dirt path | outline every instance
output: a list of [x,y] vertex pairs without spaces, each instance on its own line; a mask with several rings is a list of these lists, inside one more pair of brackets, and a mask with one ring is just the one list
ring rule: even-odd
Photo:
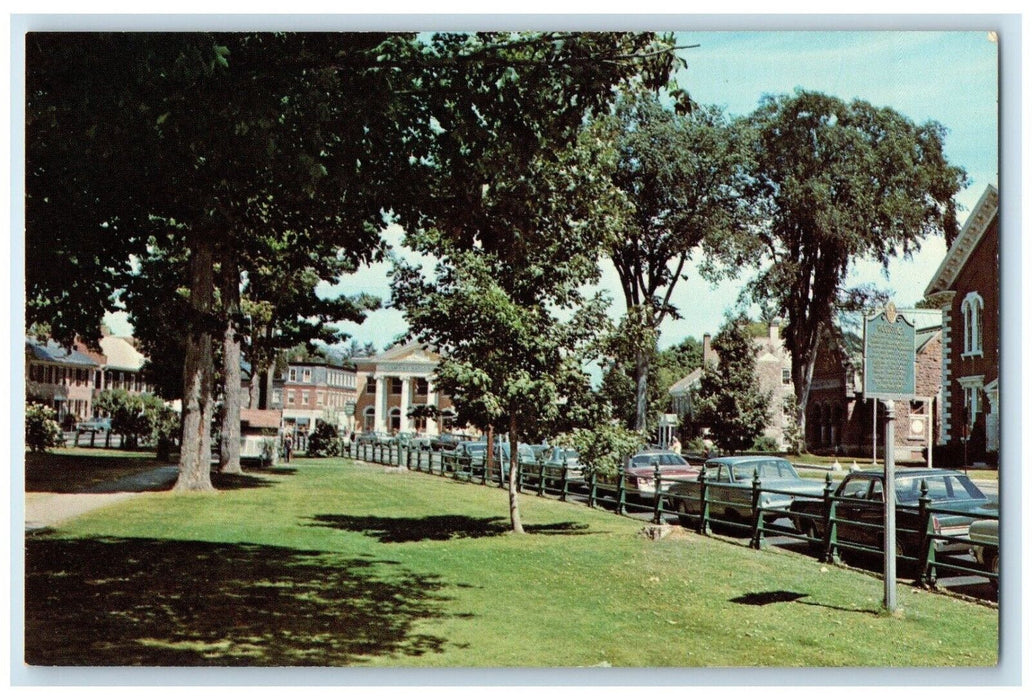
[[25,528],[27,532],[55,526],[65,521],[79,516],[91,511],[123,501],[141,493],[163,490],[174,482],[178,474],[178,467],[171,465],[151,470],[94,486],[82,493],[25,493]]

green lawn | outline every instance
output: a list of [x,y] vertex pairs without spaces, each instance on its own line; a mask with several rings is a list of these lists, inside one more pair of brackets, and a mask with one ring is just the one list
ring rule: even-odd
[[26,649],[29,663],[69,665],[171,665],[523,667],[570,666],[991,666],[997,662],[998,610],[900,585],[900,615],[881,614],[882,582],[870,575],[823,565],[808,557],[774,549],[761,552],[679,530],[657,543],[638,536],[642,522],[525,493],[521,500],[528,536],[509,534],[505,493],[501,490],[345,461],[301,459],[214,494],[150,493],[80,518],[60,530],[27,538]]

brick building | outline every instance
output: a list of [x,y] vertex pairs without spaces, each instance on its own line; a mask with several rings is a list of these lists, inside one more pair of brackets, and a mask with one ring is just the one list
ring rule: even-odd
[[268,409],[282,411],[282,416],[284,432],[289,435],[301,434],[308,435],[315,429],[316,420],[322,420],[344,430],[353,431],[357,381],[355,369],[351,366],[339,366],[323,362],[289,362],[283,373],[274,379]]
[[58,421],[63,424],[86,419],[93,415],[94,386],[100,381],[101,363],[88,355],[77,350],[69,350],[52,340],[42,341],[29,337],[25,343],[25,363],[26,395],[29,400],[45,404],[56,411]]
[[944,455],[947,463],[953,465],[995,461],[999,451],[999,298],[999,196],[996,187],[989,186],[979,200],[925,291],[926,298],[934,298],[942,303],[944,322],[942,350],[942,401],[945,409],[940,416],[940,444],[945,445]]
[[59,422],[66,423],[81,421],[94,416],[94,401],[100,392],[110,389],[120,389],[137,394],[152,393],[152,387],[145,379],[143,369],[146,359],[134,346],[131,339],[109,335],[101,337],[99,353],[78,340],[70,351],[52,340],[42,341],[32,337],[26,338],[26,394],[29,399],[43,402],[55,409]]

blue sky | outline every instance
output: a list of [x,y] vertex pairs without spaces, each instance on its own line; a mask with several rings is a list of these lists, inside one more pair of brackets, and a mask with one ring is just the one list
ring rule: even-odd
[[[819,91],[848,100],[855,98],[896,109],[916,122],[938,121],[948,129],[945,148],[948,159],[966,169],[973,183],[957,197],[962,207],[971,208],[987,185],[998,183],[998,46],[987,31],[698,31],[678,34],[679,45],[700,44],[683,52],[688,64],[677,78],[697,102],[717,105],[738,116],[753,111],[764,94],[787,94],[798,88]],[[684,316],[661,327],[660,347],[672,345],[687,337],[717,332],[747,278],[747,271],[741,279],[714,287],[695,276],[678,284],[672,299]],[[885,275],[878,264],[862,262],[855,266],[849,282],[874,282],[893,291],[895,304],[902,309],[917,302],[946,252],[943,239],[928,239],[912,261],[897,260]],[[381,350],[407,328],[399,311],[385,308],[370,315],[363,324],[341,324],[361,343],[372,342]],[[322,288],[322,293],[371,293],[389,299],[388,265],[379,263]],[[618,318],[624,309],[612,265],[602,263],[603,286],[614,299],[611,316]],[[400,244],[400,231],[392,231],[385,237],[393,244]],[[115,322],[115,332],[123,332],[124,324]]]
[[[961,205],[970,210],[988,184],[997,185],[998,161],[998,46],[986,31],[743,31],[727,32],[705,31],[678,34],[679,45],[701,44],[684,52],[688,65],[678,76],[679,81],[699,103],[719,105],[731,114],[746,114],[755,109],[763,95],[790,93],[798,87],[822,92],[848,100],[856,98],[895,109],[918,123],[936,120],[948,129],[945,148],[948,159],[966,169],[973,183],[957,197]],[[673,300],[682,312],[683,319],[664,323],[659,344],[664,348],[688,337],[717,332],[747,277],[713,287],[694,276],[676,287]],[[887,278],[878,264],[861,261],[851,273],[850,282],[872,282],[893,291],[895,304],[902,309],[917,302],[945,254],[943,239],[928,239],[912,261],[899,260],[890,266]],[[387,308],[372,314],[365,323],[343,326],[361,342],[372,341],[379,349],[406,329],[400,312]],[[388,297],[387,265],[377,265],[350,276],[333,287],[350,294],[364,291]],[[624,309],[613,266],[603,262],[603,288],[610,290],[614,301],[611,315],[617,319]],[[396,243],[401,235],[395,231],[388,239]]]

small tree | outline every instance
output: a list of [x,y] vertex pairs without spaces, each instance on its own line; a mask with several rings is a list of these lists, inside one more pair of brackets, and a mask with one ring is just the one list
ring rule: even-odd
[[747,321],[743,316],[728,321],[713,340],[713,347],[719,357],[719,364],[708,364],[704,369],[699,388],[699,421],[710,428],[710,433],[715,443],[722,449],[733,453],[749,448],[762,433],[768,421],[770,394],[760,391],[755,374],[755,358],[751,340],[746,329]]
[[57,415],[53,408],[39,403],[31,402],[26,406],[25,423],[25,436],[26,446],[33,452],[46,452],[53,448],[63,446],[63,434],[57,420]]
[[616,474],[626,458],[641,448],[647,442],[642,432],[626,429],[619,421],[607,420],[600,422],[589,428],[576,428],[570,432],[559,436],[556,441],[559,445],[576,449],[586,474],[595,474],[612,475]]

